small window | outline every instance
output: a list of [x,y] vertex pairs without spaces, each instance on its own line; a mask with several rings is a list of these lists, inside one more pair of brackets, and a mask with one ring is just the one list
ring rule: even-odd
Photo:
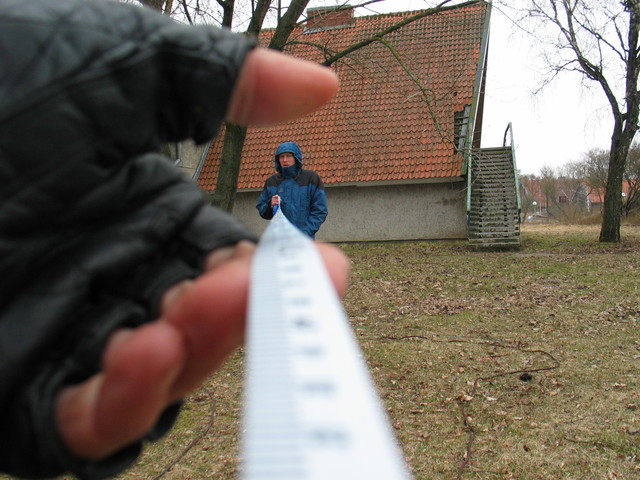
[[467,104],[462,111],[454,112],[454,153],[461,152],[464,150],[467,137],[468,130],[468,126],[470,110],[471,106]]

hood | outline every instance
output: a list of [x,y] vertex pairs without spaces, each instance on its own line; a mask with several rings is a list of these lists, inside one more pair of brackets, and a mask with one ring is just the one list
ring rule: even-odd
[[278,173],[283,174],[282,169],[278,161],[278,155],[287,152],[293,153],[295,160],[295,165],[289,168],[295,168],[297,174],[302,167],[302,153],[300,148],[296,142],[284,142],[279,145],[274,156],[274,160],[275,168]]

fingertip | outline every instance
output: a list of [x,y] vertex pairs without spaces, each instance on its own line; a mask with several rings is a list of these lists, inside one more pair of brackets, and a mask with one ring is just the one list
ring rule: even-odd
[[342,297],[344,296],[348,287],[348,283],[349,273],[351,269],[351,263],[348,257],[338,248],[333,245],[325,243],[317,242],[317,247],[325,263],[328,272],[338,294]]
[[153,426],[160,414],[172,398],[172,387],[182,369],[186,356],[182,335],[177,329],[167,323],[156,322],[131,330],[122,329],[113,335],[104,354],[102,371],[80,384],[64,388],[57,396],[55,415],[59,432],[69,450],[76,456],[93,460],[99,460],[141,437]]
[[178,283],[173,285],[166,290],[162,296],[160,303],[160,311],[163,314],[171,309],[184,295],[189,289],[194,282],[191,280],[183,280]]
[[234,245],[219,248],[210,253],[205,262],[205,270],[209,271],[221,265],[228,260],[237,259],[247,256],[249,256],[255,251],[255,244],[245,240],[243,240]]
[[290,120],[310,113],[323,105],[336,95],[339,85],[338,76],[329,68],[316,63],[264,48],[257,48],[248,55],[240,75],[230,103],[228,119],[233,122],[244,125],[267,125]]

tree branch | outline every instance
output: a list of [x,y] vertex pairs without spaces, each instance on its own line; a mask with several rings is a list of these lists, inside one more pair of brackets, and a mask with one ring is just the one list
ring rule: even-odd
[[379,32],[370,37],[359,42],[349,47],[325,60],[322,64],[328,66],[353,52],[374,42],[379,41],[385,36],[415,21],[428,16],[453,9],[480,3],[478,0],[474,0],[464,3],[448,7],[443,6],[452,0],[444,0],[437,6],[410,17]]

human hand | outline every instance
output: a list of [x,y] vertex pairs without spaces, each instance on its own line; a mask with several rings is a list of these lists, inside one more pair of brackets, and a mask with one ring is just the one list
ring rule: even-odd
[[[56,403],[56,419],[60,435],[71,452],[80,457],[95,460],[105,457],[141,437],[154,425],[161,411],[198,386],[243,342],[247,297],[253,244],[241,241],[237,246],[215,250],[208,258],[205,273],[193,281],[181,283],[170,288],[163,296],[160,319],[133,330],[120,330],[113,334],[103,355],[103,370],[83,383],[65,388],[58,396]],[[332,72],[315,64],[263,49],[255,49],[247,57],[229,106],[228,119],[237,123],[263,125],[292,119],[310,112],[328,101],[336,93],[338,81]],[[317,244],[339,294],[345,293],[348,261],[334,246]],[[291,75],[282,75],[283,70]]]
[[271,201],[270,206],[273,207],[280,204],[280,198],[278,195],[274,195],[271,199]]

